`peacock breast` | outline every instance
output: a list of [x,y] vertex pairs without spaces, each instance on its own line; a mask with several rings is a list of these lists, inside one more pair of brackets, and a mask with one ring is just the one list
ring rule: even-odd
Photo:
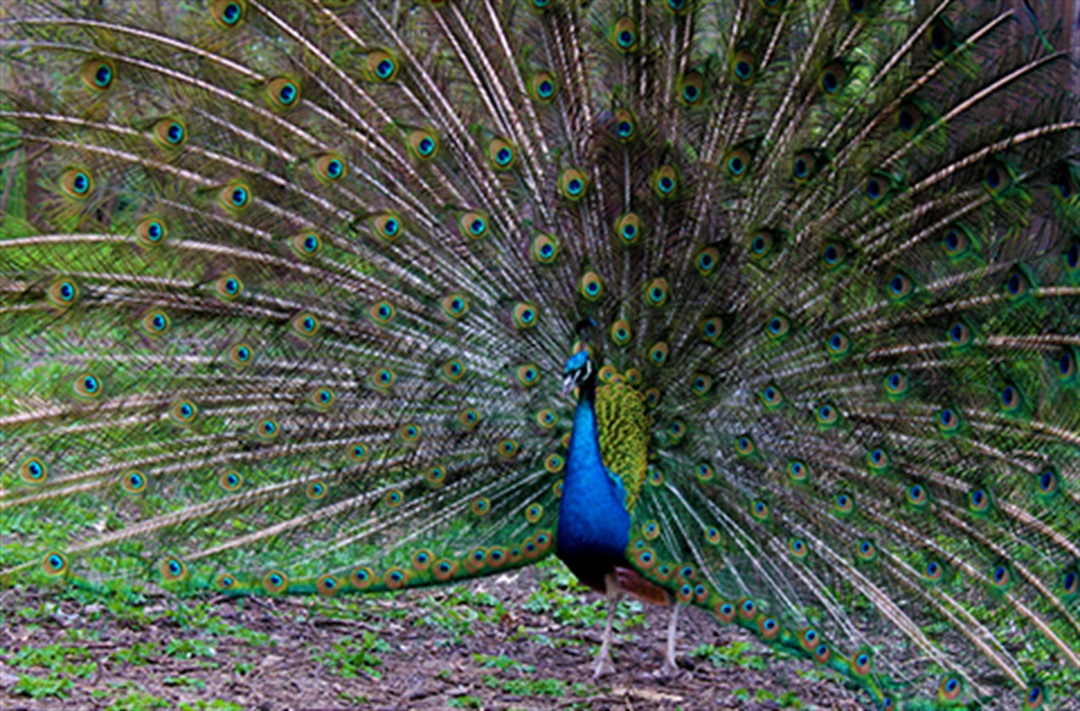
[[647,473],[651,423],[642,394],[618,375],[609,378],[597,388],[595,399],[582,399],[576,411],[565,473],[556,542],[559,555],[583,581],[594,586],[612,566],[624,564],[632,514]]

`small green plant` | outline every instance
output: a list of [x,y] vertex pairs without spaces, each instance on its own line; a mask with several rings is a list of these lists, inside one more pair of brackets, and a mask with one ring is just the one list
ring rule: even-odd
[[167,709],[173,706],[168,700],[158,697],[153,696],[141,691],[132,691],[122,697],[113,700],[106,708],[107,711],[149,711],[155,709]]
[[180,675],[182,676],[165,676],[162,683],[167,686],[174,686],[197,691],[206,691],[206,685],[205,681],[201,679]]
[[51,696],[62,699],[67,697],[69,692],[74,686],[74,682],[58,673],[51,673],[45,677],[22,674],[18,675],[18,680],[11,688],[12,694],[28,696],[36,699]]
[[759,655],[751,654],[754,645],[744,641],[736,640],[725,646],[717,646],[709,644],[697,647],[692,653],[694,657],[708,660],[714,667],[737,666],[757,670],[764,670],[766,666],[764,659]]
[[493,667],[505,671],[512,671],[527,674],[535,673],[535,666],[522,663],[505,656],[492,657],[480,654],[474,654],[473,659],[483,667],[489,668]]
[[59,644],[52,644],[40,647],[24,647],[11,654],[8,663],[23,670],[32,667],[42,667],[54,671],[65,671],[70,669],[73,662],[79,662],[90,659],[90,654],[85,646],[67,646]]
[[367,708],[370,704],[370,700],[366,695],[360,694],[354,694],[343,690],[342,692],[338,694],[338,698],[353,706],[361,708]]
[[108,660],[112,662],[141,666],[148,664],[153,657],[161,653],[161,651],[158,644],[153,642],[138,642],[127,648],[117,650],[113,652],[108,656]]
[[566,683],[562,680],[550,678],[544,679],[529,679],[523,678],[504,681],[502,688],[506,693],[526,697],[562,697],[566,695]]
[[250,662],[238,662],[233,665],[233,672],[238,675],[245,676],[255,669],[256,665]]
[[244,706],[227,700],[219,699],[215,699],[209,701],[199,700],[192,703],[184,702],[178,706],[179,711],[243,711]]
[[495,676],[489,675],[481,677],[481,681],[490,688],[500,690],[511,695],[527,697],[539,697],[543,696],[562,697],[566,695],[566,682],[554,678],[541,679],[519,678],[506,680],[500,679]]
[[316,660],[330,667],[332,672],[344,678],[354,678],[362,674],[374,679],[379,679],[382,675],[374,668],[381,665],[383,661],[375,654],[391,651],[389,644],[382,640],[373,632],[366,632],[360,640],[352,638],[345,639],[334,644],[330,651],[313,655]]
[[217,655],[217,650],[215,646],[206,640],[198,639],[176,639],[167,644],[165,650],[165,655],[174,657],[190,659],[193,658],[209,658]]

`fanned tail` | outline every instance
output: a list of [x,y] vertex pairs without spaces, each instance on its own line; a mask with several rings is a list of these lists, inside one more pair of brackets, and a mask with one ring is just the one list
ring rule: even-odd
[[1065,699],[1080,679],[1080,213],[1075,66],[1066,25],[1029,3],[741,0],[729,3],[398,3],[246,1],[187,3],[26,4],[1,19],[5,82],[0,108],[5,210],[0,248],[0,319],[3,548],[0,581],[17,586],[46,575],[97,588],[151,581],[177,591],[332,595],[457,581],[528,564],[553,553],[572,412],[559,378],[582,319],[591,319],[601,379],[638,391],[651,417],[640,460],[625,456],[617,432],[600,437],[633,496],[626,586],[659,600],[662,591],[852,680],[880,707],[927,690],[937,704],[989,703],[1004,684],[1021,688],[1028,708],[1044,706],[1050,686]]

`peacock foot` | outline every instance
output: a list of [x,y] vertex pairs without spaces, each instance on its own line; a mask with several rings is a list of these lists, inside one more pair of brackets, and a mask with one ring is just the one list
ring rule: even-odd
[[674,680],[684,673],[682,669],[672,660],[666,660],[660,668],[653,671],[649,676],[655,681],[663,683]]
[[593,679],[598,679],[615,674],[617,672],[609,654],[599,655],[597,660],[593,675]]

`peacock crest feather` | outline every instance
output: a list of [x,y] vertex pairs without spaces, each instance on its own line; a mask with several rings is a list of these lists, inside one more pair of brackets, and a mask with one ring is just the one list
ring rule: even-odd
[[[425,2],[237,0],[127,3],[24,3],[1,12],[0,150],[4,180],[0,275],[2,584],[22,586],[49,580],[101,592],[151,584],[182,594],[337,596],[456,582],[524,566],[556,553],[581,580],[615,599],[622,591],[674,606],[665,668],[673,669],[677,609],[690,604],[857,687],[868,704],[1044,706],[1080,694],[1080,208],[1075,30],[1060,3],[963,0],[836,0]],[[610,619],[596,672],[610,670]]]

